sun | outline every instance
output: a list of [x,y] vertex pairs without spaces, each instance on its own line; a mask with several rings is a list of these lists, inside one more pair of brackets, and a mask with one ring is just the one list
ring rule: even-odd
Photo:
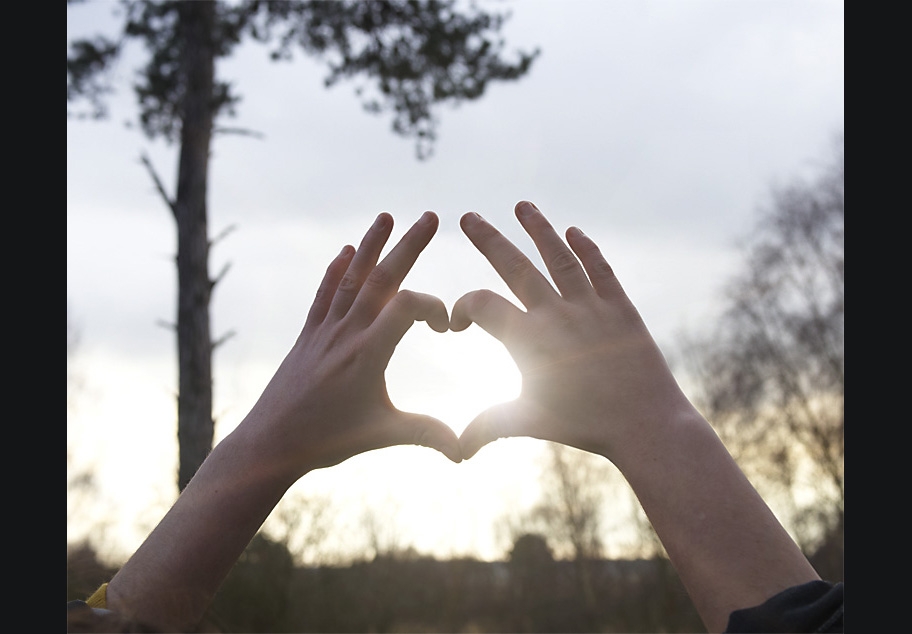
[[423,413],[436,417],[451,427],[458,436],[479,412],[491,406],[518,398],[521,388],[521,375],[511,357],[502,344],[474,324],[462,332],[437,333],[419,322],[406,335],[397,347],[386,372],[387,388],[393,403],[401,410]]

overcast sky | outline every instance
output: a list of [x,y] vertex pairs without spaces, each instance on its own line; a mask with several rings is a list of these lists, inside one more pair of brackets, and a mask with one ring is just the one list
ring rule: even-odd
[[[503,284],[458,229],[458,217],[476,210],[533,254],[511,211],[519,199],[533,200],[560,230],[576,224],[598,242],[659,342],[671,352],[677,335],[711,323],[721,287],[740,263],[737,242],[748,234],[772,187],[808,173],[826,159],[833,136],[844,129],[844,5],[834,1],[706,1],[638,2],[528,0],[503,5],[514,13],[504,32],[508,50],[540,48],[542,52],[528,76],[516,83],[491,85],[480,101],[437,111],[441,122],[434,156],[419,163],[411,141],[392,134],[390,117],[365,114],[349,84],[323,89],[324,68],[315,60],[298,56],[293,63],[271,64],[261,46],[246,45],[216,69],[243,97],[236,118],[224,123],[257,131],[263,137],[222,136],[215,139],[210,174],[210,232],[236,227],[211,253],[212,275],[230,262],[231,270],[215,291],[212,307],[213,335],[237,332],[215,355],[216,434],[220,439],[243,418],[294,341],[326,265],[345,243],[356,243],[379,211],[389,211],[397,221],[394,240],[427,208],[439,213],[442,228],[403,286],[440,296],[449,307],[465,291],[485,287],[506,292]],[[133,548],[176,495],[176,355],[173,334],[156,323],[173,321],[176,292],[174,224],[138,158],[148,153],[169,189],[173,189],[177,150],[123,125],[137,118],[130,80],[143,51],[136,49],[120,62],[108,122],[67,121],[68,317],[80,334],[73,364],[82,385],[68,420],[68,445],[74,467],[94,466],[104,508],[125,550]],[[452,465],[429,449],[407,448],[376,451],[300,481],[294,495],[329,495],[351,524],[373,508],[402,542],[436,554],[502,555],[491,534],[501,514],[535,502],[540,443],[511,439],[493,444],[464,465]],[[500,345],[473,327],[468,333],[437,335],[418,323],[398,348],[388,375],[392,399],[403,409],[424,409],[461,431],[477,411],[518,392],[518,374]],[[108,27],[113,3],[102,1],[68,10],[68,38]],[[68,536],[80,529],[68,520]]]

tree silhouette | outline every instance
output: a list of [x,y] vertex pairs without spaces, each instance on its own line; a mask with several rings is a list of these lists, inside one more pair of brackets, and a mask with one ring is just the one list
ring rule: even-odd
[[[844,400],[845,378],[844,326],[845,314],[844,269],[845,254],[844,142],[840,136],[830,160],[811,181],[799,180],[774,191],[771,203],[749,243],[744,269],[732,279],[728,288],[726,310],[713,332],[688,344],[688,361],[697,378],[699,404],[748,474],[788,514],[786,518],[800,545],[809,551],[826,542],[842,544],[844,527]],[[837,571],[826,571],[830,578],[840,578],[841,562]]]
[[128,41],[140,41],[149,54],[135,85],[141,129],[151,138],[162,138],[180,147],[175,195],[169,196],[148,159],[143,160],[177,225],[178,304],[176,326],[178,354],[178,436],[180,448],[178,486],[182,490],[211,449],[213,436],[211,356],[215,344],[210,333],[209,309],[211,294],[221,275],[211,279],[208,268],[210,241],[207,225],[207,201],[210,148],[217,118],[233,115],[239,100],[230,83],[217,77],[216,64],[247,39],[266,45],[273,60],[290,60],[295,50],[321,58],[328,67],[326,87],[359,77],[358,93],[369,113],[392,112],[394,132],[415,140],[418,159],[427,158],[432,149],[438,123],[434,107],[441,103],[459,103],[481,98],[489,82],[515,80],[527,73],[539,51],[518,53],[514,62],[504,60],[504,41],[497,36],[508,16],[458,4],[453,0],[301,2],[249,0],[235,3],[174,1],[152,2],[126,0],[119,5],[124,28],[118,40],[99,35],[70,42],[67,59],[67,117],[105,117],[105,98],[111,87],[109,69]]

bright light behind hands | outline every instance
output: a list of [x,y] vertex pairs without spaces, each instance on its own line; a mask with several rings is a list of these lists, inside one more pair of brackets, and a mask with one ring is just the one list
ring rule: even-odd
[[515,364],[502,344],[476,326],[459,333],[436,333],[418,323],[406,335],[397,348],[386,374],[388,391],[393,402],[399,409],[427,414],[436,417],[448,425],[459,435],[476,415],[493,405],[518,398],[521,387],[521,376]]

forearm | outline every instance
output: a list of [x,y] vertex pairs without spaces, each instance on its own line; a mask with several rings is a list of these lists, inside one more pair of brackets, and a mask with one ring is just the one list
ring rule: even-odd
[[246,420],[234,433],[218,444],[165,517],[109,584],[107,592],[108,607],[135,622],[169,631],[194,627],[198,623],[226,575],[293,480],[277,471],[264,459],[255,441],[251,421]]
[[709,631],[723,631],[732,610],[757,605],[788,587],[819,578],[802,553],[743,474],[708,423],[694,408],[681,407],[672,419],[652,433],[637,439],[630,451],[615,461],[636,493]]
[[390,214],[379,215],[356,249],[346,245],[327,268],[300,335],[247,418],[209,456],[164,519],[107,587],[107,607],[138,623],[169,631],[195,627],[230,569],[289,486],[310,470],[332,466],[363,452],[401,444],[420,444],[437,449],[458,463],[462,459],[458,439],[450,427],[428,416],[403,412],[391,405],[383,374],[398,341],[418,319],[443,333],[450,324],[444,302],[430,295],[399,290],[399,286],[438,227],[437,215],[426,211],[378,265],[378,259],[393,229]]

